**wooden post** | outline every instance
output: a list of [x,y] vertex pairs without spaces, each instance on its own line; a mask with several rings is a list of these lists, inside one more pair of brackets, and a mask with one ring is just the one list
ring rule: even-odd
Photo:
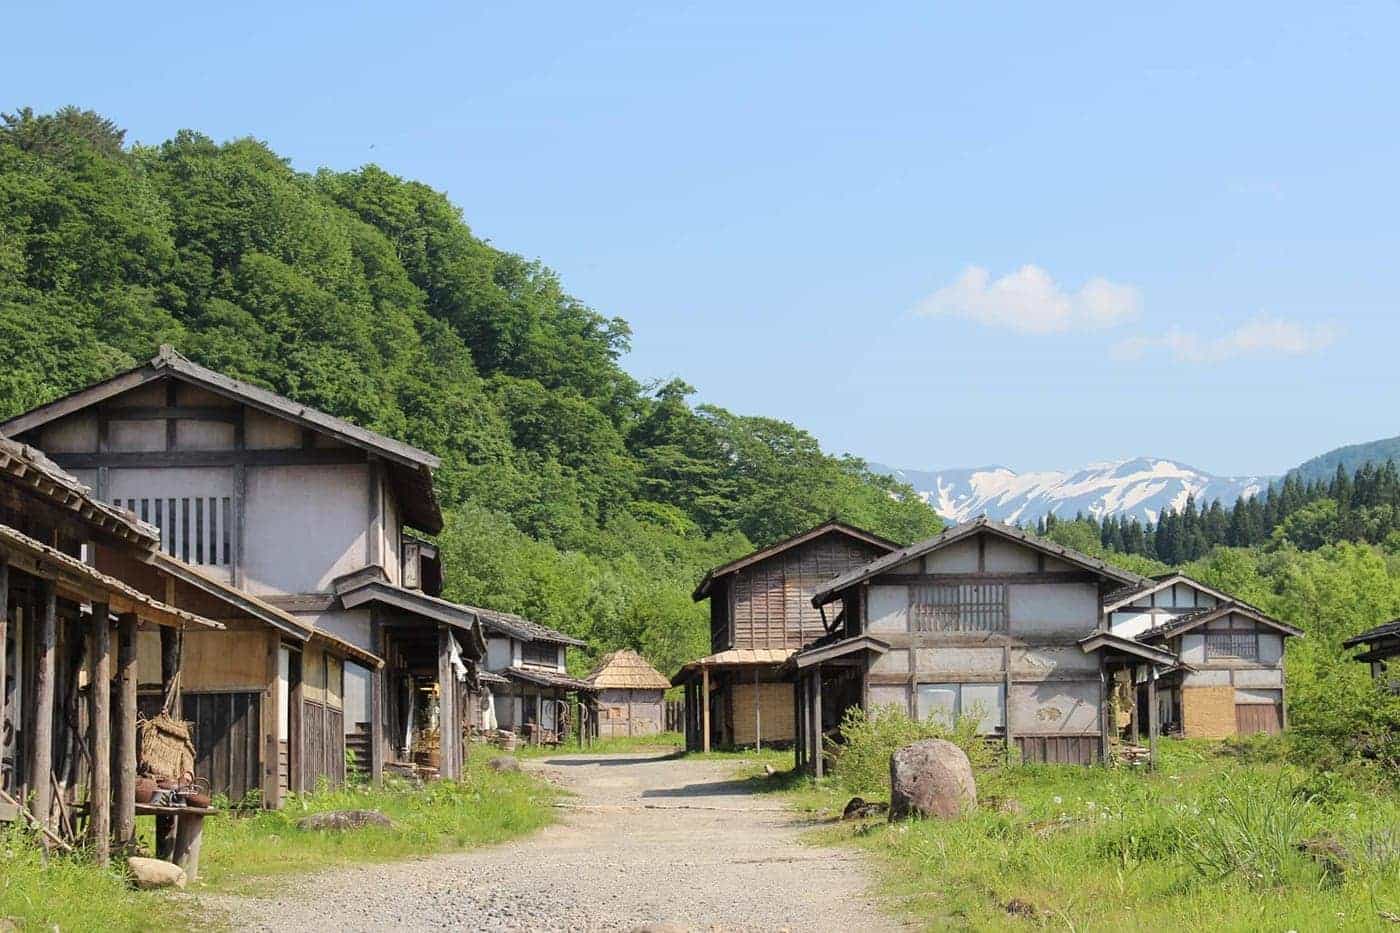
[[41,602],[35,643],[35,669],[33,674],[35,702],[32,721],[33,727],[27,787],[32,795],[31,812],[37,821],[45,827],[49,826],[52,797],[52,756],[55,686],[57,615],[56,588],[53,580],[43,580]]
[[822,709],[822,687],[820,665],[813,670],[813,682],[814,686],[813,699],[814,776],[818,778],[824,777]]
[[759,679],[759,670],[755,666],[754,675],[754,694],[755,716],[755,749],[761,751],[761,703]]
[[376,670],[371,670],[369,765],[371,783],[375,788],[382,785],[385,746],[387,741],[384,708],[384,685],[390,671],[382,623],[376,615],[371,620],[372,644],[376,653],[386,660],[384,666]]
[[[181,647],[182,634],[181,630],[168,626],[160,626],[159,633],[161,652],[161,677],[163,702],[171,715],[177,719],[182,718],[179,685],[177,678],[181,667]],[[173,584],[173,577],[167,579],[167,584]]]
[[6,681],[7,663],[7,644],[9,589],[9,566],[6,560],[0,556],[0,733],[5,729],[6,720],[6,705],[7,685]]
[[709,697],[710,687],[709,670],[706,665],[702,670],[702,751],[706,753],[710,752],[710,706]]
[[137,763],[137,749],[136,732],[138,675],[137,666],[137,617],[133,614],[123,614],[118,621],[118,639],[117,662],[118,697],[116,708],[115,737],[117,750],[114,789],[115,806],[114,817],[115,840],[120,847],[128,847],[135,842],[135,790]]
[[1158,722],[1159,718],[1157,696],[1157,666],[1153,663],[1150,667],[1148,686],[1148,699],[1149,747],[1149,759],[1151,770],[1157,770],[1157,748]]
[[90,841],[98,864],[103,866],[108,862],[111,831],[111,726],[110,716],[111,696],[111,631],[109,605],[95,602],[92,606],[92,646],[89,684],[90,736],[92,771],[88,792]]
[[1100,710],[1101,730],[1100,757],[1101,763],[1107,765],[1111,758],[1111,741],[1112,735],[1116,730],[1116,718],[1111,702],[1113,680],[1111,673],[1104,665],[1104,659],[1100,658]]
[[280,712],[279,707],[281,638],[277,631],[271,629],[265,633],[264,689],[261,696],[259,724],[262,734],[262,802],[265,809],[278,809],[281,805],[280,756]]
[[455,675],[451,662],[451,642],[453,637],[448,626],[440,625],[438,631],[438,656],[440,777],[454,779],[459,777],[456,755],[460,727],[456,717],[454,689]]
[[799,669],[793,686],[794,740],[793,746],[794,754],[794,770],[800,774],[803,764],[802,756],[803,746],[803,740],[801,722],[802,715],[801,711],[800,688],[802,681]]
[[1013,754],[1015,746],[1012,724],[1012,709],[1011,704],[1012,682],[1010,647],[1003,647],[1003,693],[1002,702],[1004,719],[1003,728],[1006,744],[1007,760],[1014,762],[1016,759]]

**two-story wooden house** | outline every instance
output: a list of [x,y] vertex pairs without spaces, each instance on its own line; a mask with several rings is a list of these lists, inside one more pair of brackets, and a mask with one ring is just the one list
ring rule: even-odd
[[787,669],[796,682],[799,765],[821,773],[822,737],[835,731],[846,709],[892,704],[921,719],[936,716],[950,722],[964,716],[978,716],[983,734],[1003,737],[1027,761],[1091,762],[1106,757],[1112,727],[1107,716],[1111,677],[1120,669],[1142,664],[1159,673],[1177,664],[1172,652],[1109,632],[1102,598],[1119,587],[1144,585],[1144,578],[1013,527],[982,519],[958,526],[938,536],[880,557],[819,586],[811,601],[833,617],[833,631],[819,643],[794,656]]
[[[1225,593],[1179,573],[1169,573],[1117,591],[1107,596],[1104,607],[1112,633],[1167,649],[1182,662],[1164,676],[1158,687],[1156,716],[1162,731],[1190,737],[1219,738],[1263,732],[1276,735],[1286,727],[1284,642],[1302,632]],[[1137,735],[1149,720],[1147,671],[1132,671],[1132,734]]]
[[196,741],[203,750],[227,742],[239,763],[229,771],[257,774],[264,801],[343,776],[347,734],[368,760],[358,763],[377,780],[388,762],[409,760],[436,721],[442,776],[458,774],[462,755],[460,725],[484,643],[476,613],[423,592],[423,543],[406,531],[436,534],[442,525],[431,476],[439,461],[426,452],[203,367],[164,347],[153,361],[0,424],[0,433],[31,443],[96,491],[97,498],[126,507],[159,529],[161,551],[195,569],[183,577],[193,587],[246,594],[255,625],[186,641],[184,649],[202,660],[182,677],[183,715],[196,723]]
[[585,642],[517,615],[493,610],[477,608],[486,636],[485,670],[499,678],[487,685],[495,727],[517,733],[528,741],[553,742],[562,739],[570,728],[577,729],[579,722],[569,722],[570,695],[586,700],[596,692],[591,684],[567,674],[567,650],[571,647],[587,647]]
[[1355,656],[1356,660],[1369,664],[1373,676],[1377,682],[1394,692],[1400,693],[1400,661],[1395,660],[1400,657],[1400,620],[1394,620],[1361,633],[1344,641],[1343,646],[1349,648],[1363,648]]
[[791,691],[780,670],[793,653],[828,634],[830,621],[810,599],[827,580],[895,549],[894,543],[839,521],[830,521],[709,571],[692,594],[695,601],[710,600],[711,654],[684,665],[671,682],[686,689],[687,747],[693,750],[793,741],[796,736]]

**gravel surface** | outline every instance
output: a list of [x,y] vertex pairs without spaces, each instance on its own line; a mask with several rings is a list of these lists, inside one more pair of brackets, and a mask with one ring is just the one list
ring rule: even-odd
[[863,892],[871,882],[863,862],[852,851],[799,845],[797,839],[807,825],[775,800],[753,795],[731,779],[734,763],[677,760],[656,755],[568,756],[528,762],[527,769],[541,771],[579,795],[566,800],[562,823],[521,840],[459,854],[345,869],[300,882],[266,899],[218,897],[234,928],[266,931],[357,930],[608,931],[647,928],[659,931],[875,931],[899,929]]

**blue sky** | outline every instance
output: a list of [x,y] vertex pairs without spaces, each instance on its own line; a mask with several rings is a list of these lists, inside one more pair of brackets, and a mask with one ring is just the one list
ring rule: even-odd
[[145,4],[51,4],[5,14],[11,40],[0,60],[2,107],[78,105],[101,111],[129,129],[128,139],[155,143],[188,126],[220,139],[257,135],[304,170],[375,163],[449,192],[480,235],[556,267],[571,291],[602,312],[627,318],[636,335],[626,366],[640,378],[684,376],[704,401],[799,422],[832,449],[911,468],[1003,464],[1024,470],[1138,455],[1169,456],[1217,473],[1276,472],[1338,444],[1400,434],[1395,346],[1400,342],[1400,93],[1397,4],[1136,4],[700,4]]

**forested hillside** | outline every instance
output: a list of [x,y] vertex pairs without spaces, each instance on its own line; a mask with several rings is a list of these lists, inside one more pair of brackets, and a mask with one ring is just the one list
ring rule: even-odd
[[461,209],[431,187],[367,166],[354,172],[299,173],[263,143],[248,138],[221,144],[192,131],[155,146],[128,146],[118,125],[94,113],[66,109],[50,116],[24,111],[0,119],[0,341],[8,355],[0,377],[0,417],[9,416],[145,360],[164,342],[199,362],[434,452],[445,462],[438,478],[448,522],[442,538],[453,598],[518,612],[591,640],[597,649],[635,646],[665,670],[707,649],[706,615],[688,596],[704,569],[835,515],[902,542],[934,533],[940,521],[906,486],[868,471],[862,461],[825,454],[811,435],[787,422],[690,404],[694,389],[680,381],[644,384],[622,368],[630,334],[626,322],[591,309],[542,264],[499,250],[472,232]]

